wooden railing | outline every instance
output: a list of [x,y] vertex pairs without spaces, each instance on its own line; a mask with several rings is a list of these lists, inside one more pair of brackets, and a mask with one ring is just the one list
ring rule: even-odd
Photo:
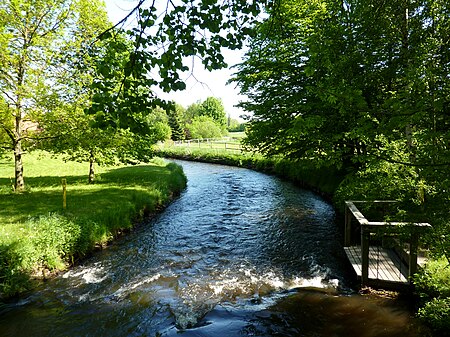
[[[345,223],[344,246],[349,247],[352,243],[352,218],[355,218],[360,228],[361,236],[360,242],[361,250],[361,281],[362,285],[366,285],[368,283],[369,273],[369,241],[371,233],[376,233],[391,228],[408,226],[412,228],[427,229],[432,226],[428,223],[389,222],[369,221],[355,205],[355,203],[368,203],[365,201],[345,201]],[[409,247],[407,255],[408,275],[409,282],[412,276],[417,270],[417,258],[419,235],[420,230],[410,230]],[[373,201],[370,203],[392,203],[396,201]]]

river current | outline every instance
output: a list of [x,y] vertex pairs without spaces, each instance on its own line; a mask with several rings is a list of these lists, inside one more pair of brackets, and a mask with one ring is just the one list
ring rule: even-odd
[[77,267],[41,285],[37,290],[23,298],[0,308],[0,336],[254,336],[419,336],[419,330],[409,311],[393,300],[359,296],[353,289],[353,278],[341,244],[341,227],[337,224],[332,206],[313,193],[296,187],[275,177],[244,169],[215,165],[180,161],[188,178],[188,188],[164,212]]

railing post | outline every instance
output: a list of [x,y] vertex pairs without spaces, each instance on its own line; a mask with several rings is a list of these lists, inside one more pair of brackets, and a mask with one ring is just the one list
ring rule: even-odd
[[412,279],[413,275],[417,272],[417,263],[418,239],[418,235],[417,233],[413,231],[411,235],[409,251],[409,278],[409,282],[412,283]]
[[347,247],[351,245],[351,220],[352,222],[351,214],[349,209],[346,204],[345,209],[345,219],[344,238],[344,246]]
[[361,225],[361,259],[362,263],[361,268],[361,284],[363,288],[368,283],[369,273],[369,245],[370,231],[366,230],[363,225],[362,227]]

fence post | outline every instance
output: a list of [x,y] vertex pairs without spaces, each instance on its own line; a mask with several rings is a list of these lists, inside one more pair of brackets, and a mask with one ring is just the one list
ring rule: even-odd
[[351,222],[352,220],[349,208],[348,208],[346,204],[345,209],[345,223],[344,242],[344,246],[348,247],[349,246],[351,245]]
[[361,263],[362,261],[361,270],[361,284],[363,288],[368,282],[369,270],[369,245],[370,231],[365,228],[361,225]]
[[63,195],[63,209],[66,210],[66,204],[67,206],[66,201],[66,179],[64,178],[62,179]]
[[417,272],[417,258],[418,252],[417,254],[418,248],[418,234],[414,231],[414,227],[413,230],[412,228],[413,232],[411,235],[409,251],[409,281],[411,283],[413,282],[412,278],[415,273]]

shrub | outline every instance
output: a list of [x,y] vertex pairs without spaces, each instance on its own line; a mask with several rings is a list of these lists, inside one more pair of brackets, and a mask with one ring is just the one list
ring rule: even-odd
[[414,280],[416,291],[422,300],[427,301],[439,297],[450,297],[450,266],[444,258],[439,260],[430,260],[421,271],[420,273],[416,274]]
[[191,136],[193,139],[204,138],[220,138],[222,135],[222,130],[220,126],[211,117],[205,116],[198,116],[193,119],[192,124],[188,125],[187,127],[189,131]]
[[423,307],[419,309],[418,314],[421,318],[437,332],[438,332],[440,336],[448,336],[450,332],[450,298],[448,297],[446,298],[436,298],[426,303]]
[[423,270],[415,276],[414,282],[416,287],[417,292],[420,297],[423,304],[418,312],[418,316],[425,321],[425,323],[442,335],[450,331],[450,266],[444,258],[439,260],[433,260],[428,262]]

